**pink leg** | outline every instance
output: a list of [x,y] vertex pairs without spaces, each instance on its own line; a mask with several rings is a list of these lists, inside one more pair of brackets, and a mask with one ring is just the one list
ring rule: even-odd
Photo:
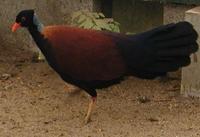
[[96,97],[92,97],[91,99],[91,103],[90,101],[89,105],[86,117],[85,118],[85,124],[87,124],[90,120],[91,114],[93,109],[94,109],[96,102]]

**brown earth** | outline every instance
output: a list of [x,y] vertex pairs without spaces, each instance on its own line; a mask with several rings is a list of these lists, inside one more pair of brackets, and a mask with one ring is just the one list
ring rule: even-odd
[[66,85],[45,62],[37,63],[32,63],[30,60],[31,54],[25,50],[21,49],[6,50],[6,46],[1,49],[0,62],[0,137],[196,137],[200,136],[200,101],[196,99],[182,97],[179,93],[180,88],[180,71],[170,75],[176,79],[163,82],[159,80],[143,80],[131,77],[119,84],[106,89],[98,90],[98,97],[97,106],[92,116],[92,121],[88,124],[84,126],[83,121],[87,108],[89,97],[83,92],[73,95],[68,92],[75,90],[73,86],[67,85],[68,89],[64,88]]

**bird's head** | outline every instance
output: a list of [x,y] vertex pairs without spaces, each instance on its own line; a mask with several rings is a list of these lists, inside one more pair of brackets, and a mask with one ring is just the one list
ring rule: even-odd
[[18,28],[23,27],[29,27],[34,25],[34,20],[33,22],[34,18],[35,14],[34,16],[34,10],[24,10],[20,12],[19,12],[17,16],[16,17],[15,23],[14,23],[12,27],[12,31],[15,32]]

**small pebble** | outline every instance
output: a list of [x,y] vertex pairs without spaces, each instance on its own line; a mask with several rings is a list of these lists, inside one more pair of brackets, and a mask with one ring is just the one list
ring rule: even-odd
[[11,78],[11,74],[5,73],[0,76],[0,80],[9,80],[7,79]]
[[138,99],[137,100],[141,103],[145,103],[150,102],[150,99],[148,97],[144,96],[140,96],[136,98]]

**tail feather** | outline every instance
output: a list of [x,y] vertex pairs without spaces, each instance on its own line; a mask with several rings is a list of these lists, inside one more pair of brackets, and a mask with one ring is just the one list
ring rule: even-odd
[[152,34],[151,38],[157,41],[163,41],[175,39],[179,39],[183,37],[192,36],[193,38],[191,39],[197,39],[198,35],[196,31],[194,31],[194,29],[192,25],[190,23],[186,22],[180,22],[176,24],[174,24],[174,23],[166,25],[164,25],[153,30],[151,30],[149,31],[153,33]]
[[159,76],[171,71],[175,71],[182,67],[190,64],[190,55],[198,50],[198,46],[197,42],[198,35],[191,24],[187,22],[179,22],[181,23],[165,25],[143,33],[135,35],[130,35],[125,38],[118,39],[117,44],[129,68],[134,75],[139,75],[139,77],[146,78]]
[[186,46],[182,45],[179,49],[178,47],[173,49],[172,48],[168,48],[161,50],[157,53],[160,58],[158,59],[164,59],[162,60],[167,59],[169,59],[167,58],[173,59],[173,57],[182,56],[187,56],[191,54],[192,53],[196,52],[198,49],[198,44],[196,43],[194,43],[190,45],[184,45]]

